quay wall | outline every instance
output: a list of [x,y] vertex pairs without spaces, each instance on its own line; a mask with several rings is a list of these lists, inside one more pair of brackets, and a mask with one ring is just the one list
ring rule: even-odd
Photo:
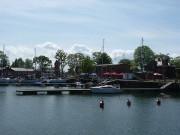
[[163,85],[167,83],[163,82],[150,82],[140,81],[136,81],[132,80],[134,81],[128,80],[115,80],[113,81],[108,83],[106,83],[111,85],[116,84],[120,84],[120,87],[123,88],[159,88],[163,86]]
[[[150,82],[146,81],[136,81],[132,80],[134,81],[130,80],[116,80],[112,81],[105,84],[109,85],[107,84],[111,85],[115,84],[119,84],[121,88],[160,88],[166,84],[168,82],[152,82],[148,81]],[[167,90],[173,91],[171,90],[176,90],[180,91],[180,83],[176,82],[173,82],[172,84],[168,86],[163,89],[164,90],[169,91]]]

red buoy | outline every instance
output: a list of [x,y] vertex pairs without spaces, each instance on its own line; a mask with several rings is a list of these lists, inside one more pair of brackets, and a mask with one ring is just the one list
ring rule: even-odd
[[160,105],[161,103],[160,99],[157,99],[157,105]]
[[104,108],[104,101],[101,101],[100,103],[100,107],[103,108]]
[[131,104],[131,102],[128,98],[127,103],[127,105],[130,106]]

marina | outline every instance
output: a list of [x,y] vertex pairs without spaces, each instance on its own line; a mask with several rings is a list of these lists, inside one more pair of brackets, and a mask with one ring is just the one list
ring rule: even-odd
[[[16,90],[17,93],[21,93],[24,95],[36,95],[40,93],[45,92],[48,94],[62,94],[63,92],[67,92],[70,94],[81,94],[86,93],[106,94],[119,94],[123,93],[140,92],[164,92],[168,91],[175,92],[180,92],[179,86],[180,87],[179,83],[175,83],[171,81],[171,82],[164,83],[159,86],[161,87],[143,87],[141,86],[146,86],[146,82],[145,84],[142,84],[138,87],[126,87],[128,86],[132,86],[134,85],[128,85],[125,87],[120,87],[119,83],[117,86],[116,84],[112,85],[97,86],[95,87],[90,86],[86,88],[76,86],[76,83],[44,83],[40,85],[38,84],[30,84],[32,83],[21,85],[20,84],[18,85],[16,83],[16,86],[38,86],[42,87],[43,85],[44,89],[22,89]],[[55,89],[47,89],[44,87],[49,87],[47,86],[54,86]],[[138,83],[139,85],[139,82],[136,82],[134,86],[137,86]],[[124,83],[128,84],[132,83],[131,80],[129,83],[127,82]],[[151,86],[155,85],[152,83],[150,83]],[[119,85],[119,88],[115,88],[118,86]]]
[[0,21],[1,38],[0,49],[0,135],[180,135],[180,39],[180,11],[180,1],[176,0],[144,1],[136,0],[130,1],[116,0],[112,1],[104,0],[81,0],[77,1],[73,0],[62,1],[58,0],[14,0],[1,0],[0,9],[1,18]]

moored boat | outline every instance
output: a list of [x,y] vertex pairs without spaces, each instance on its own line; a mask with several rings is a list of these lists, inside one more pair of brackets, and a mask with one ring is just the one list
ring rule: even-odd
[[66,80],[64,79],[53,79],[48,82],[50,83],[66,83]]
[[111,85],[103,85],[105,86],[100,86],[92,87],[90,88],[91,92],[91,93],[104,94],[109,94],[118,93],[122,93],[122,90],[119,88],[115,87]]

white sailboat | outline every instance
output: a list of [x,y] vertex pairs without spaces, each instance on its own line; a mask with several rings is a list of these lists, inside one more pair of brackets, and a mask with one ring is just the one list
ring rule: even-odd
[[91,89],[91,93],[102,94],[109,94],[118,93],[122,93],[123,91],[119,88],[115,87],[111,85],[106,85],[102,86],[98,86],[89,88]]
[[[118,88],[117,85],[111,86],[113,85],[100,85],[102,86],[90,87],[91,93],[102,94],[110,94],[117,93],[121,93],[122,91],[119,86]],[[101,72],[102,71],[102,76],[103,74],[103,56],[102,59],[102,68]],[[103,41],[103,46],[102,51],[104,54],[104,38]]]

